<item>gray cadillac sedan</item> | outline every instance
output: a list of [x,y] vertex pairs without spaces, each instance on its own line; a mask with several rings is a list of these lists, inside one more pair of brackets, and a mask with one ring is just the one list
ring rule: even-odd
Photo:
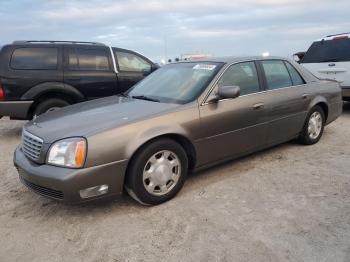
[[125,96],[115,96],[78,104],[45,114],[26,124],[23,129],[22,142],[15,151],[14,163],[18,170],[20,179],[27,187],[42,195],[70,203],[75,203],[116,196],[125,190],[135,199],[143,204],[159,204],[172,198],[179,192],[185,182],[187,173],[235,158],[297,138],[304,144],[310,145],[318,142],[321,137],[325,126],[335,120],[342,113],[342,94],[338,83],[329,81],[321,81],[297,64],[283,58],[240,57],[236,58],[209,59],[205,61],[183,62],[166,65],[153,73],[133,87]]

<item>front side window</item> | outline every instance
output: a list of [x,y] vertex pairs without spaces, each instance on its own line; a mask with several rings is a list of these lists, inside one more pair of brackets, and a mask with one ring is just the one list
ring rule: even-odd
[[268,60],[266,61],[261,61],[265,74],[267,82],[268,89],[270,90],[282,88],[284,87],[288,87],[293,85],[288,71],[283,61],[279,60]]
[[151,64],[139,56],[136,55],[128,52],[116,51],[115,50],[115,54],[117,58],[117,61],[120,71],[139,72],[150,72],[151,70]]
[[303,79],[300,75],[299,73],[289,62],[285,62],[285,63],[290,74],[290,76],[292,79],[293,85],[301,85],[305,84],[305,83]]
[[259,83],[257,71],[254,62],[245,62],[230,66],[225,72],[221,78],[218,83],[219,86],[240,86],[240,94],[243,95],[259,92],[260,88]]
[[39,47],[31,48],[21,48],[15,49],[12,55],[10,63],[11,68],[15,69],[30,70],[53,70],[57,69],[58,59],[58,48],[37,48]]
[[69,68],[73,70],[99,71],[106,71],[110,70],[110,67],[107,53],[105,50],[91,49],[82,49],[76,48],[78,49],[70,49],[68,53],[68,60]]
[[222,66],[222,63],[210,62],[200,62],[196,63],[192,62],[182,63],[170,64],[162,67],[151,74],[133,87],[128,93],[129,97],[143,96],[159,100],[159,102],[184,104],[194,100],[201,94]]

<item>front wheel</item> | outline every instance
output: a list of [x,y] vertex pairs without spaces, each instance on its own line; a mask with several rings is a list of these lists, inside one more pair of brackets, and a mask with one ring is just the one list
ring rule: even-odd
[[186,179],[188,167],[188,158],[182,146],[170,139],[159,139],[144,146],[133,158],[128,168],[126,180],[126,189],[133,198],[142,204],[151,205],[155,205],[160,204],[174,197],[181,189]]
[[325,119],[325,115],[323,109],[319,106],[314,106],[310,111],[308,115],[302,131],[299,138],[300,140],[303,144],[310,145],[314,144],[318,142],[322,136],[324,129]]

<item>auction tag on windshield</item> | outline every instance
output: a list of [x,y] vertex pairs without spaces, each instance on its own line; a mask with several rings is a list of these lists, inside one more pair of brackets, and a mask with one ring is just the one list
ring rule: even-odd
[[214,70],[216,67],[216,65],[208,64],[198,64],[194,66],[193,69],[198,70]]

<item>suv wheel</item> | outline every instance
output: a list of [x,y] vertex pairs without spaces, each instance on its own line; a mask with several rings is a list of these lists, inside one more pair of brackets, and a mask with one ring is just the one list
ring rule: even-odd
[[317,143],[320,139],[323,133],[325,120],[325,117],[323,109],[319,106],[314,106],[310,111],[308,115],[302,131],[300,136],[300,140],[303,144],[310,145]]
[[57,98],[50,98],[52,99],[48,99],[41,102],[37,105],[34,111],[33,116],[37,116],[47,112],[53,111],[66,106],[70,105],[70,103],[65,100]]
[[187,156],[183,148],[176,142],[170,139],[160,139],[149,144],[136,154],[129,166],[126,179],[126,189],[133,198],[142,204],[151,205],[160,204],[174,197],[181,189],[186,179],[188,168],[188,161]]

